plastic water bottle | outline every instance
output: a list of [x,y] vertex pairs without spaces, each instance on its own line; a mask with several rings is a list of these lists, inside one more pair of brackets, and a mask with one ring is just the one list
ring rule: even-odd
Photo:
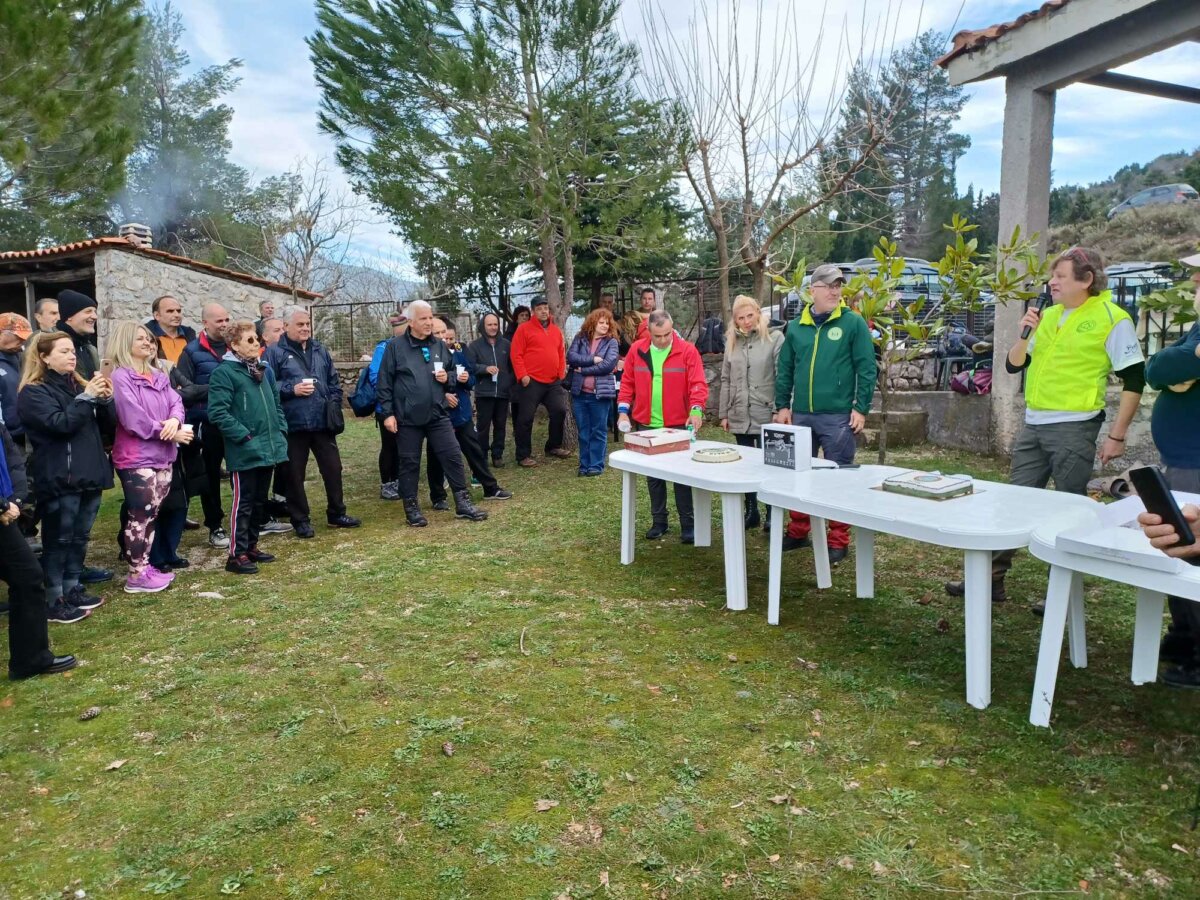
[[695,444],[697,440],[696,432],[694,427],[690,422],[687,426],[687,430],[689,433],[689,440],[690,444]]

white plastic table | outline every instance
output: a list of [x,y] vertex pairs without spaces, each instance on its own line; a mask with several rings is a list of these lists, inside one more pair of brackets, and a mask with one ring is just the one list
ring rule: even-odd
[[[689,486],[693,489],[695,546],[711,546],[712,496],[718,494],[721,500],[727,609],[740,611],[747,608],[744,513],[744,494],[756,491],[759,485],[771,472],[778,471],[763,465],[761,450],[750,447],[737,447],[743,459],[729,463],[701,463],[691,460],[691,449],[710,447],[729,447],[725,443],[700,440],[688,450],[652,455],[621,449],[610,454],[609,465],[622,472],[621,564],[630,565],[634,561],[636,537],[636,476],[640,475]],[[815,460],[813,465],[834,466],[822,460]]]
[[[1200,602],[1200,569],[1179,560],[1172,572],[1149,569],[1118,560],[1091,556],[1060,550],[1056,546],[1057,535],[1064,529],[1087,522],[1088,518],[1081,517],[1073,520],[1059,520],[1039,527],[1032,533],[1029,545],[1030,554],[1051,565],[1029,721],[1044,728],[1049,725],[1064,635],[1069,620],[1070,660],[1077,669],[1087,666],[1082,580],[1084,574],[1135,587],[1137,592],[1131,673],[1131,680],[1137,686],[1157,680],[1159,653],[1165,597],[1169,595]],[[1143,536],[1145,552],[1159,554]]]
[[[782,563],[783,512],[788,509],[855,526],[857,597],[874,597],[874,547],[876,531],[964,551],[966,692],[967,703],[979,709],[988,707],[991,697],[991,568],[993,551],[1027,547],[1032,530],[1073,510],[1095,508],[1096,502],[1085,497],[999,483],[976,480],[974,494],[942,502],[879,491],[883,479],[908,470],[882,466],[864,466],[858,469],[814,470],[803,473],[774,475],[759,485],[759,498],[772,507],[768,609],[768,623],[778,625]],[[822,582],[818,569],[818,587],[830,587],[830,581]],[[819,538],[814,528],[814,546]]]

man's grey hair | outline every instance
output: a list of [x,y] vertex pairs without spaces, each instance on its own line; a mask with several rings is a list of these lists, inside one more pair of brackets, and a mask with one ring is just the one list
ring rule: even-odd
[[404,313],[411,319],[413,318],[415,313],[419,311],[423,311],[427,310],[431,312],[433,311],[432,305],[426,301],[418,299],[411,302],[405,307]]
[[58,301],[54,298],[41,298],[36,303],[34,310],[35,316],[43,312],[48,304],[53,303],[57,305]]
[[290,323],[293,317],[298,314],[309,316],[310,312],[306,307],[299,305],[287,305],[282,310],[278,316],[285,324]]
[[266,299],[259,302],[258,307],[260,314],[262,313],[264,307],[268,305],[274,306],[276,302],[272,299]]
[[648,326],[658,327],[667,324],[672,324],[673,321],[671,315],[665,310],[658,309],[651,312],[648,317]]

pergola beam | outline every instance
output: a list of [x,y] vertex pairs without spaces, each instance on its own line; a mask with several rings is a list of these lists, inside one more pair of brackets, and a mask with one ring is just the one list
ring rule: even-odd
[[1127,91],[1171,100],[1194,103],[1200,103],[1200,88],[1183,85],[1179,85],[1112,72],[1105,72],[1087,79],[1083,82],[1095,86]]

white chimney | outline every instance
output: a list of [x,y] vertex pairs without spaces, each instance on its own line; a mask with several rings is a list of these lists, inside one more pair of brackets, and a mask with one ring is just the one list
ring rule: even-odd
[[138,247],[149,248],[153,246],[152,230],[147,226],[137,223],[130,223],[120,226],[118,234],[126,239],[131,243]]

